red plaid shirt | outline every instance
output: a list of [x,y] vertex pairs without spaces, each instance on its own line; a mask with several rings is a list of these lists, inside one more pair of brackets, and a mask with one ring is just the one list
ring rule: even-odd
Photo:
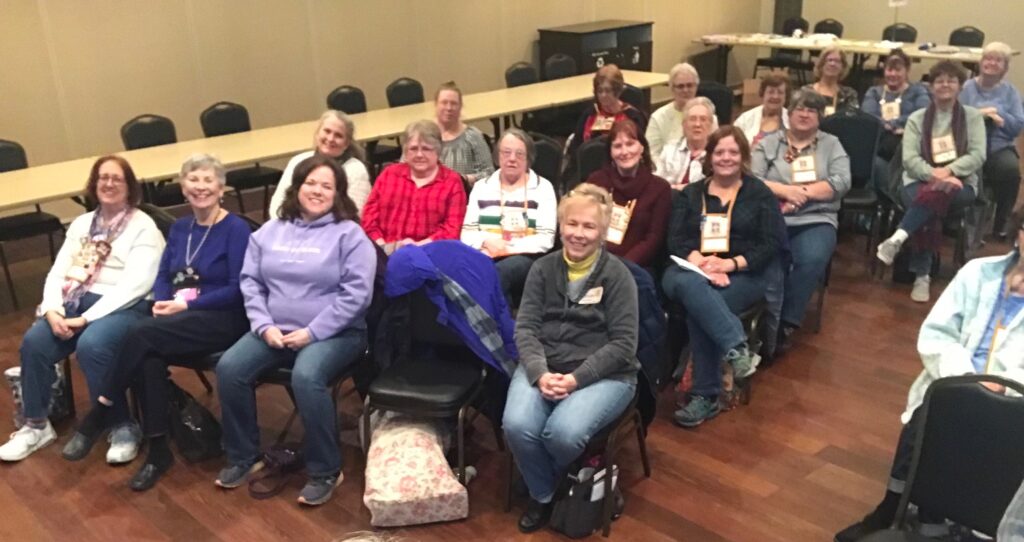
[[388,243],[408,238],[417,241],[429,238],[433,240],[459,239],[467,203],[465,191],[459,174],[440,164],[435,180],[418,189],[412,178],[408,164],[400,163],[388,167],[377,177],[362,213],[362,226],[369,238],[374,241],[381,239]]

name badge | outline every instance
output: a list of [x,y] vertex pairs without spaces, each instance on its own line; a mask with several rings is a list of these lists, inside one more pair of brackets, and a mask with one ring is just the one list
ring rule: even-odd
[[610,222],[606,240],[611,243],[618,245],[622,243],[625,235],[627,231],[632,212],[635,206],[635,200],[632,200],[624,206],[618,204],[614,204],[612,209]]
[[932,142],[932,152],[933,160],[936,164],[940,164],[954,161],[957,157],[957,153],[954,140],[952,134],[938,137],[933,137]]
[[824,108],[824,116],[826,117],[834,115],[836,111],[836,107],[831,105],[829,105]]
[[614,117],[597,116],[594,121],[591,128],[592,131],[606,131],[610,130],[614,122]]
[[728,215],[724,214],[708,214],[703,217],[701,231],[701,248],[700,252],[705,254],[712,253],[721,253],[729,251],[729,243],[730,221]]
[[500,224],[503,240],[508,241],[519,238],[525,237],[528,233],[528,223],[526,213],[519,209],[515,210],[505,209],[500,219]]
[[174,299],[183,302],[188,303],[198,298],[200,293],[200,278],[191,267],[187,268],[176,273],[172,280],[172,287],[174,290]]
[[586,293],[580,300],[578,303],[582,305],[596,304],[600,302],[603,296],[603,287],[599,286],[590,289]]
[[814,155],[798,156],[791,164],[792,174],[792,181],[796,184],[801,184],[813,182],[818,180]]
[[900,116],[900,105],[899,101],[894,101],[892,102],[883,102],[881,105],[881,111],[883,120],[888,121],[892,121],[898,119]]

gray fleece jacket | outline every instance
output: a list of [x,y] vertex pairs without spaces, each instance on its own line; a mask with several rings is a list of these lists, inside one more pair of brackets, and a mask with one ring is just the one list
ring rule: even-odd
[[534,262],[527,279],[516,322],[515,341],[530,384],[534,384],[546,372],[573,374],[580,389],[605,377],[634,383],[639,366],[636,356],[638,329],[638,305],[636,284],[628,268],[616,257],[602,250],[578,295],[573,298],[568,294],[568,269],[561,250],[547,255]]

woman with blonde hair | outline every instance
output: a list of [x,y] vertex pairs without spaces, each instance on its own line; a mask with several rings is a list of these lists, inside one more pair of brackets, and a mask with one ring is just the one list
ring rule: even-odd
[[823,50],[815,63],[813,72],[816,79],[815,83],[805,85],[803,88],[812,90],[824,97],[827,103],[824,109],[823,117],[828,117],[840,111],[850,109],[855,110],[859,107],[860,101],[856,90],[840,83],[848,74],[850,66],[847,56],[840,48],[832,46]]

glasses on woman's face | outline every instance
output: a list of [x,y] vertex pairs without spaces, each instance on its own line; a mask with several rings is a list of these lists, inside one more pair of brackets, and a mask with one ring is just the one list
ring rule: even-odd
[[526,158],[526,152],[521,150],[501,149],[500,148],[499,153],[502,158],[509,158],[514,157],[518,159],[522,159]]
[[696,88],[698,84],[691,82],[686,83],[680,83],[672,84],[671,87],[674,90],[688,90]]
[[98,177],[98,183],[101,184],[119,185],[125,182],[125,178],[122,176],[110,174],[103,174]]
[[407,148],[407,153],[411,155],[417,154],[421,154],[426,155],[435,153],[436,149],[431,146],[425,145],[412,145]]

